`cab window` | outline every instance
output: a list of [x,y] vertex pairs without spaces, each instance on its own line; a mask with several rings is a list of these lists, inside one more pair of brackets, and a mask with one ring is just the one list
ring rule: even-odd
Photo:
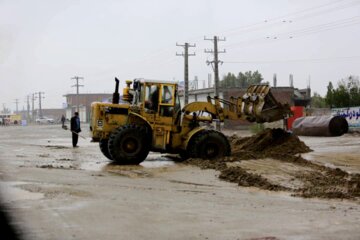
[[162,95],[161,100],[161,104],[166,105],[173,105],[174,103],[174,86],[170,85],[162,85],[162,92],[161,90]]
[[158,91],[159,87],[156,85],[148,85],[146,86],[145,101],[145,108],[152,110],[157,111],[158,106],[159,90]]

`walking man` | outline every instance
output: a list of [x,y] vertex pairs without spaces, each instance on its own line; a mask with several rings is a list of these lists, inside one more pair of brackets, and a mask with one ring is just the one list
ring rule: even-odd
[[82,132],[81,131],[80,125],[80,121],[78,112],[75,112],[73,117],[71,119],[71,123],[72,139],[72,143],[74,148],[77,147],[78,137],[78,133]]
[[62,125],[63,128],[65,125],[65,120],[66,120],[64,115],[62,115],[61,119]]

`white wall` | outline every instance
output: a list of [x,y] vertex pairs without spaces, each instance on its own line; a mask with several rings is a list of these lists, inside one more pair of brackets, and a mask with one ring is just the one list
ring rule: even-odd
[[331,109],[332,114],[333,116],[338,115],[345,117],[349,125],[349,128],[358,129],[360,128],[360,107],[353,107],[349,108],[335,108]]

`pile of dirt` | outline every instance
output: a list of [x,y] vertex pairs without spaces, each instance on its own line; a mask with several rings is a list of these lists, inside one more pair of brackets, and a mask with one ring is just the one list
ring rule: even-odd
[[[232,148],[232,155],[230,156],[214,160],[194,159],[190,159],[185,162],[198,166],[203,169],[213,169],[220,171],[219,178],[223,180],[236,183],[241,186],[248,187],[254,187],[274,191],[288,191],[293,192],[292,196],[299,196],[308,198],[312,197],[329,198],[344,198],[351,199],[360,198],[360,174],[350,174],[338,168],[335,169],[313,163],[301,157],[301,153],[306,153],[312,151],[309,147],[296,136],[281,129],[267,129],[253,136],[241,138],[235,135],[228,138]],[[242,161],[257,159],[269,159],[281,161],[294,166],[295,172],[287,173],[291,175],[292,179],[302,183],[300,187],[294,188],[287,187],[286,183],[273,182],[264,175],[256,173],[256,169],[251,171],[240,165]]]
[[306,153],[312,151],[305,143],[300,140],[297,136],[285,131],[282,129],[265,129],[265,130],[255,135],[250,137],[240,138],[238,136],[234,135],[229,138],[232,150],[232,156],[243,159],[249,159],[271,157],[280,153],[284,155],[293,155],[301,153]]
[[306,172],[299,174],[298,178],[303,180],[305,183],[304,187],[300,188],[292,195],[296,196],[300,196],[308,198],[314,197],[325,198],[334,198],[349,199],[360,198],[360,174],[350,174],[338,168],[334,169],[331,169],[324,167],[323,171],[319,171],[315,174],[310,172]]

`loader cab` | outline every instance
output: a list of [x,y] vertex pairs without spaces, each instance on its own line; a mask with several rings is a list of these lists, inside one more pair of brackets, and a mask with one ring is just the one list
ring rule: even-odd
[[158,83],[147,82],[142,86],[144,86],[143,99],[144,110],[143,115],[149,122],[153,130],[152,143],[153,148],[159,151],[163,151],[167,149],[170,144],[171,136],[172,132],[176,132],[179,131],[177,126],[179,122],[180,117],[176,117],[180,114],[180,104],[178,100],[177,91],[177,85],[173,83],[163,83],[165,82]]
[[177,85],[173,83],[144,83],[144,104],[145,112],[157,115],[160,117],[168,117],[173,118],[176,113],[180,108],[180,103],[177,94]]

